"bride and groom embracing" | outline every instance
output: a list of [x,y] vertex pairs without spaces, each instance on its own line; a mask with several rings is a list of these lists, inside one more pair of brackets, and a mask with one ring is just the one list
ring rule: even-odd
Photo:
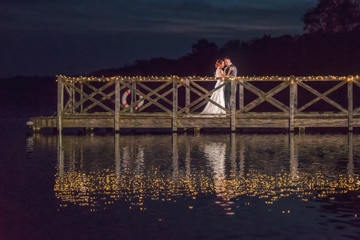
[[[218,59],[215,64],[216,71],[215,73],[215,77],[217,80],[215,87],[216,88],[223,83],[222,79],[218,78],[231,77],[237,77],[237,68],[232,63],[230,57],[225,57],[224,60]],[[210,99],[218,104],[223,107],[230,109],[231,84],[228,83],[224,86],[213,92]],[[211,102],[208,102],[203,110],[200,114],[226,114],[226,111],[217,106]]]

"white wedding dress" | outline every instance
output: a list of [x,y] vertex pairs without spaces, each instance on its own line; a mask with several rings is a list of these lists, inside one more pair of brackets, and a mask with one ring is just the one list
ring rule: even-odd
[[[203,110],[200,114],[226,114],[226,111],[222,109],[210,102],[208,102]],[[212,93],[210,99],[217,103],[221,106],[225,108],[224,91],[224,87],[219,88],[219,89]],[[221,73],[221,69],[216,69],[215,77],[218,78],[222,78]],[[216,88],[224,82],[218,79],[216,83],[215,88]]]

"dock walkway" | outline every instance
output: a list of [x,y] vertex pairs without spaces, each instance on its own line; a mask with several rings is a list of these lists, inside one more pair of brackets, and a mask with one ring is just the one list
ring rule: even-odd
[[[33,131],[38,131],[43,128],[55,128],[59,131],[65,128],[113,128],[115,132],[129,128],[133,129],[144,128],[166,128],[176,132],[180,129],[223,128],[232,131],[245,128],[284,128],[292,132],[297,128],[302,129],[309,127],[341,127],[353,131],[353,127],[360,127],[360,76],[320,76],[298,77],[294,76],[282,77],[240,77],[223,79],[223,84],[216,89],[212,89],[217,79],[209,77],[119,77],[102,78],[88,77],[72,77],[58,76],[57,105],[57,115],[49,117],[31,117]],[[231,109],[224,109],[227,114],[219,115],[200,115],[201,111],[207,102],[217,103],[211,101],[210,97],[213,92],[227,84],[231,84]]]

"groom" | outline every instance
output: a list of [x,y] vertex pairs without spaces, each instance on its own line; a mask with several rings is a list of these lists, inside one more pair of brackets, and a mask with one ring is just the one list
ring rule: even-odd
[[[237,70],[236,66],[232,64],[231,60],[229,57],[225,57],[224,60],[224,62],[226,66],[224,71],[227,77],[236,77],[237,75]],[[231,84],[229,83],[225,85],[224,89],[224,93],[225,107],[230,110],[231,89]],[[236,89],[235,90],[236,92]]]

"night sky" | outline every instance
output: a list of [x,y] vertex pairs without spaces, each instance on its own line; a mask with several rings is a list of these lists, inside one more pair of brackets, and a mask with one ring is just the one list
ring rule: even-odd
[[226,42],[233,39],[247,40],[267,34],[278,36],[288,34],[293,35],[302,35],[303,24],[300,19],[307,9],[316,6],[318,0],[229,0],[225,1],[205,0],[127,0],[63,0],[59,1],[39,0],[2,0],[0,8],[0,77],[4,78],[19,75],[30,76],[82,74],[102,69],[122,67],[126,64],[131,64],[136,60],[146,60],[157,57],[175,59],[191,52],[191,47],[198,39],[203,38],[216,43],[219,48]]

